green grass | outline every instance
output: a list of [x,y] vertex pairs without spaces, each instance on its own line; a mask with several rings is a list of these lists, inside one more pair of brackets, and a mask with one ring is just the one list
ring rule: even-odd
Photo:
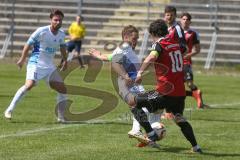
[[[239,87],[240,81],[239,71],[224,68],[224,69],[219,68],[215,70],[207,71],[199,69],[195,72],[195,82],[203,92],[205,102],[213,107],[211,109],[201,110],[196,109],[196,102],[191,98],[186,98],[186,108],[185,115],[189,120],[192,125],[199,143],[203,149],[204,155],[189,154],[190,145],[185,139],[176,125],[171,121],[164,120],[167,131],[167,137],[158,143],[162,146],[160,150],[149,148],[139,148],[135,147],[136,141],[128,138],[127,133],[131,127],[130,114],[126,105],[119,99],[117,107],[109,113],[97,118],[95,122],[68,124],[58,124],[54,113],[56,93],[48,88],[45,84],[45,82],[41,82],[30,92],[26,96],[17,106],[12,121],[7,121],[1,115],[0,122],[0,160],[31,160],[35,159],[40,160],[74,160],[78,159],[85,160],[104,160],[108,159],[121,160],[135,160],[175,159],[179,160],[184,159],[209,159],[220,159],[227,160],[240,159],[240,145],[239,141],[240,133],[240,99],[239,101],[240,89]],[[0,112],[3,113],[5,109],[9,104],[17,89],[24,83],[25,77],[25,69],[18,71],[17,67],[11,62],[5,62],[0,60]],[[95,82],[91,83],[82,82],[85,70],[76,69],[66,80],[67,84],[101,90],[117,96],[116,90],[114,91],[110,76],[109,67],[105,65]],[[91,98],[75,95],[68,95],[74,102],[71,109],[75,112],[93,110],[101,101],[101,99]]]

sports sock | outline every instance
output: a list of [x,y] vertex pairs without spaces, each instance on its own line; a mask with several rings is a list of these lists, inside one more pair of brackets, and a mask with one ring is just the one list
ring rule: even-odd
[[132,131],[137,132],[139,132],[141,128],[140,124],[135,118],[134,116],[133,119]]
[[192,93],[192,91],[186,91],[186,96],[193,96]]
[[141,109],[135,107],[131,109],[131,111],[133,114],[135,118],[145,130],[146,132],[147,133],[152,132],[150,131],[154,131],[153,130],[148,120],[148,118],[145,112]]
[[67,103],[66,104],[67,97],[66,99],[66,94],[64,94],[58,93],[57,96],[58,112],[58,115],[63,115],[64,113],[65,108]]
[[152,128],[154,128],[158,126],[160,126],[160,114],[150,113],[148,117],[149,117],[149,121],[151,125]]
[[21,88],[19,88],[11,102],[9,106],[6,110],[6,112],[13,111],[15,109],[16,105],[26,93],[27,92],[27,88],[24,84]]
[[182,132],[186,139],[190,142],[192,146],[196,146],[197,144],[193,131],[192,127],[191,126],[188,122],[181,122],[177,123],[179,127],[180,127]]

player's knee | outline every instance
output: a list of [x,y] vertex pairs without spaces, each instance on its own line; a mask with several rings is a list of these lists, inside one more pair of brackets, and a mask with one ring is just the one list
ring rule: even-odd
[[60,93],[65,94],[66,94],[66,88],[64,84],[65,83],[59,82],[50,82],[50,87]]
[[129,92],[129,94],[128,94],[124,97],[124,101],[131,107],[132,106],[136,106],[136,103],[134,97],[135,99],[135,95],[134,95]]
[[184,118],[182,114],[177,114],[175,115],[174,116],[174,120],[176,124],[183,123],[183,122],[187,122],[186,118],[185,117]]
[[136,95],[134,99],[135,103],[137,108],[140,108],[147,107],[149,104],[147,97],[144,95]]
[[36,85],[35,82],[36,81],[31,81],[33,80],[29,81],[26,81],[25,86],[28,91],[29,91]]
[[187,84],[190,89],[193,90],[197,90],[197,86],[194,84],[192,83],[194,82],[191,82]]

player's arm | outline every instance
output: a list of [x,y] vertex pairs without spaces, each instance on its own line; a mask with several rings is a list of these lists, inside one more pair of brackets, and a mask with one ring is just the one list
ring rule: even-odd
[[124,59],[125,55],[120,51],[118,52],[116,49],[112,54],[112,58],[111,62],[112,61],[111,65],[113,70],[120,76],[125,80],[125,84],[128,86],[132,84],[133,82],[133,80],[131,79],[123,66],[124,61],[125,57]]
[[31,36],[30,36],[28,40],[24,46],[21,56],[17,63],[18,67],[21,69],[23,65],[24,64],[26,59],[28,55],[28,53],[31,48],[34,44],[38,43],[41,35],[41,31],[42,32],[41,28],[39,28],[34,32],[33,32]]
[[129,77],[128,73],[127,73],[122,65],[123,64],[120,64],[116,62],[112,62],[112,67],[115,72],[124,79],[127,86],[131,85],[133,82],[131,78]]
[[62,71],[66,69],[67,67],[67,59],[68,55],[66,51],[66,47],[64,46],[60,46],[60,51],[62,58],[61,69],[60,70]]
[[201,48],[199,43],[194,45],[193,46],[191,56],[198,55],[196,54],[200,53]]
[[23,65],[24,64],[26,59],[28,55],[29,50],[31,49],[31,45],[27,43],[24,45],[24,46],[21,56],[17,63],[18,67],[21,69]]
[[155,51],[151,51],[149,55],[146,57],[141,66],[137,74],[137,77],[135,81],[137,83],[141,83],[142,79],[142,73],[148,68],[151,63],[155,62],[159,55],[159,54],[158,52],[154,50]]
[[200,53],[201,48],[200,44],[200,40],[199,36],[197,32],[193,32],[195,33],[193,39],[192,38],[193,43],[192,41],[193,45],[192,50],[191,52],[186,54],[184,57],[185,58],[189,58],[198,54],[199,53]]
[[90,55],[98,59],[105,61],[111,61],[112,59],[112,55],[108,54],[101,54],[101,52],[95,49],[89,49],[88,52]]

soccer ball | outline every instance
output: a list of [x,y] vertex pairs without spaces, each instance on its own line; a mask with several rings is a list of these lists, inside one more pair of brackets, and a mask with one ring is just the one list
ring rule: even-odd
[[153,127],[154,132],[155,131],[159,138],[158,137],[158,141],[162,140],[166,135],[166,129],[163,123],[159,123],[157,126]]

